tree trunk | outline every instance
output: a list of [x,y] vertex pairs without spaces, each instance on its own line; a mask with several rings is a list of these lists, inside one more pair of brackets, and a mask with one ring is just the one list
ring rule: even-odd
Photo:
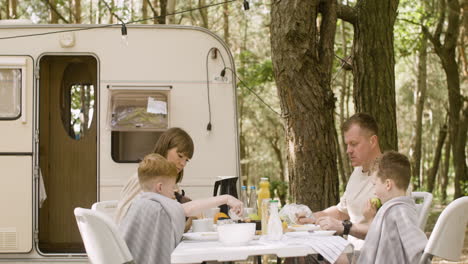
[[412,159],[413,171],[413,178],[416,179],[416,189],[420,189],[422,180],[421,178],[423,174],[421,172],[421,156],[422,134],[422,119],[424,108],[424,104],[426,99],[427,81],[427,37],[423,34],[421,38],[419,51],[418,52],[418,68],[417,85],[417,89],[415,98],[416,102],[416,114],[415,133]]
[[[109,19],[108,23],[111,24],[113,24],[113,20],[114,18],[113,14],[115,5],[114,0],[110,0],[109,7],[110,5],[109,15]],[[102,1],[106,1],[108,0],[104,0]]]
[[[50,11],[51,16],[49,17],[51,18],[50,23],[53,24],[58,24],[59,14],[57,13],[56,6],[56,0],[45,0],[49,3]],[[7,4],[9,1],[7,0]]]
[[167,0],[160,0],[160,15],[157,20],[158,20],[158,24],[166,24],[167,6]]
[[450,137],[447,137],[446,140],[444,154],[444,158],[443,165],[440,177],[440,184],[441,198],[442,202],[446,202],[447,197],[448,175],[450,167],[450,160],[451,146]]
[[[334,100],[333,93],[330,87],[332,62],[334,53],[333,49],[336,26],[336,1],[304,0],[300,1],[274,0],[272,4],[271,21],[271,41],[273,68],[282,110],[285,120],[286,139],[288,148],[288,159],[290,190],[293,198],[297,203],[306,204],[314,211],[326,208],[337,203],[339,195],[336,160],[337,156],[334,137]],[[318,9],[321,1],[322,13],[319,30],[318,25]]]
[[[176,0],[168,0],[167,3],[167,14],[173,14],[175,11],[176,4]],[[176,24],[175,15],[171,15],[167,17],[167,23],[170,24]]]
[[81,0],[75,0],[75,20],[76,24],[81,24],[82,21],[81,16]]
[[[203,8],[199,9],[199,10],[202,21],[202,27],[207,28],[208,28],[209,23],[208,20],[208,9],[206,8]],[[204,6],[206,5],[206,1],[204,0],[198,0],[198,6],[199,8]]]
[[341,181],[341,186],[346,186],[347,182],[347,174],[345,173],[344,166],[344,162],[341,155],[340,156],[341,150],[341,149],[338,138],[338,134],[335,128],[335,142],[337,149],[336,149],[338,156],[337,154],[338,162],[338,168],[339,174]]
[[141,11],[142,13],[142,17],[143,21],[142,22],[143,24],[147,24],[148,22],[148,0],[143,0],[142,3]]
[[[340,124],[343,124],[348,117],[348,112],[349,90],[349,83],[347,77],[347,69],[342,73],[342,89],[340,95]],[[341,157],[343,164],[343,166],[345,177],[342,181],[342,184],[346,184],[348,178],[351,174],[352,170],[351,171],[351,166],[348,158],[346,152],[345,142],[343,132],[340,133],[341,144],[339,144],[339,148]],[[344,58],[347,59],[348,57],[347,39],[346,28],[346,24],[341,22],[343,52]]]
[[[434,34],[429,33],[428,29],[423,27],[425,33],[434,46],[434,49],[440,60],[446,75],[448,93],[449,109],[449,136],[452,147],[453,161],[455,172],[455,188],[454,199],[464,196],[465,189],[463,188],[468,171],[466,163],[466,156],[465,152],[466,142],[466,131],[463,124],[459,121],[463,120],[462,95],[460,91],[460,79],[458,69],[458,65],[456,61],[456,46],[458,38],[460,26],[460,6],[458,0],[440,0],[439,19]],[[448,24],[444,36],[444,43],[441,42],[442,31],[444,24]],[[446,13],[448,14],[447,22],[445,21]],[[448,6],[448,13],[446,9]]]
[[10,19],[10,3],[9,1],[11,0],[6,0],[5,9],[6,19]]
[[394,64],[393,27],[397,14],[398,0],[381,1],[369,0],[359,0],[356,5],[358,17],[354,29],[353,62],[354,84],[354,94],[355,108],[356,112],[366,112],[373,116],[377,121],[379,128],[379,142],[382,150],[398,150],[396,118],[395,81]]
[[224,3],[223,6],[223,22],[224,36],[224,40],[228,46],[230,46],[229,39],[230,36],[229,31],[229,3]]
[[428,192],[432,193],[434,189],[435,181],[439,166],[440,162],[442,149],[444,144],[447,133],[447,125],[444,124],[441,128],[440,128],[436,147],[434,151],[434,156],[431,169],[429,171],[427,179],[427,186]]
[[11,0],[11,18],[16,19],[18,18],[17,11],[17,0]]

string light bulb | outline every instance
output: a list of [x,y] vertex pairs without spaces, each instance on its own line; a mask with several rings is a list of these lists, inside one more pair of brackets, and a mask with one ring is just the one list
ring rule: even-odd
[[122,25],[121,29],[121,33],[122,37],[121,41],[124,45],[128,46],[128,41],[127,28],[124,22],[123,24],[122,22],[121,27]]

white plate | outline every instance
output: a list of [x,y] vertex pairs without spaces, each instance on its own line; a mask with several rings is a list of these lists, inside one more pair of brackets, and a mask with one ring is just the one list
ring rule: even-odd
[[184,233],[183,235],[183,238],[189,240],[208,241],[214,241],[218,240],[218,233],[216,232],[192,232],[188,233]]
[[319,231],[315,231],[310,233],[311,235],[320,236],[331,236],[335,234],[337,232],[334,230],[317,230]]
[[292,225],[287,228],[294,230],[295,231],[315,231],[320,229],[320,226],[318,225],[310,224],[306,224],[304,225]]

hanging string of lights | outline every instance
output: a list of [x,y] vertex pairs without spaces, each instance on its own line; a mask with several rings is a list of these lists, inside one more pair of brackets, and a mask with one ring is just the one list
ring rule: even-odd
[[[122,29],[122,35],[123,37],[127,35],[127,29],[126,25],[139,23],[144,21],[153,20],[175,15],[182,14],[212,7],[221,5],[227,3],[232,3],[238,0],[227,0],[225,1],[211,4],[195,8],[187,9],[164,15],[156,16],[151,17],[143,19],[128,21],[130,22],[125,22],[112,12],[111,15],[114,15],[121,22],[119,23],[102,25],[90,26],[79,28],[63,30],[44,32],[40,33],[19,35],[3,37],[0,37],[0,40],[14,39],[19,38],[31,37],[63,33],[68,32],[72,32],[90,30],[101,28],[104,28],[121,25]],[[249,10],[249,2],[246,0],[243,1],[244,10]],[[105,1],[103,1],[110,10],[111,10]]]

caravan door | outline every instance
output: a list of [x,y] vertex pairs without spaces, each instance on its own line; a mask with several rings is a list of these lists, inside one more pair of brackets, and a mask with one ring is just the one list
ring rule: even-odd
[[97,174],[97,160],[98,146],[97,141],[98,83],[98,63],[97,58],[91,55],[43,55],[39,60],[39,163],[44,182],[47,198],[39,209],[39,250],[43,253],[81,253],[85,252],[73,212],[74,208],[79,207],[90,208],[98,199]]
[[0,190],[0,210],[1,214],[0,221],[0,253],[25,253],[32,250],[32,229],[33,209],[32,192],[33,180],[32,173],[33,125],[32,111],[33,107],[33,59],[27,56],[0,56],[0,130],[3,134],[0,138],[0,175],[1,179]]

